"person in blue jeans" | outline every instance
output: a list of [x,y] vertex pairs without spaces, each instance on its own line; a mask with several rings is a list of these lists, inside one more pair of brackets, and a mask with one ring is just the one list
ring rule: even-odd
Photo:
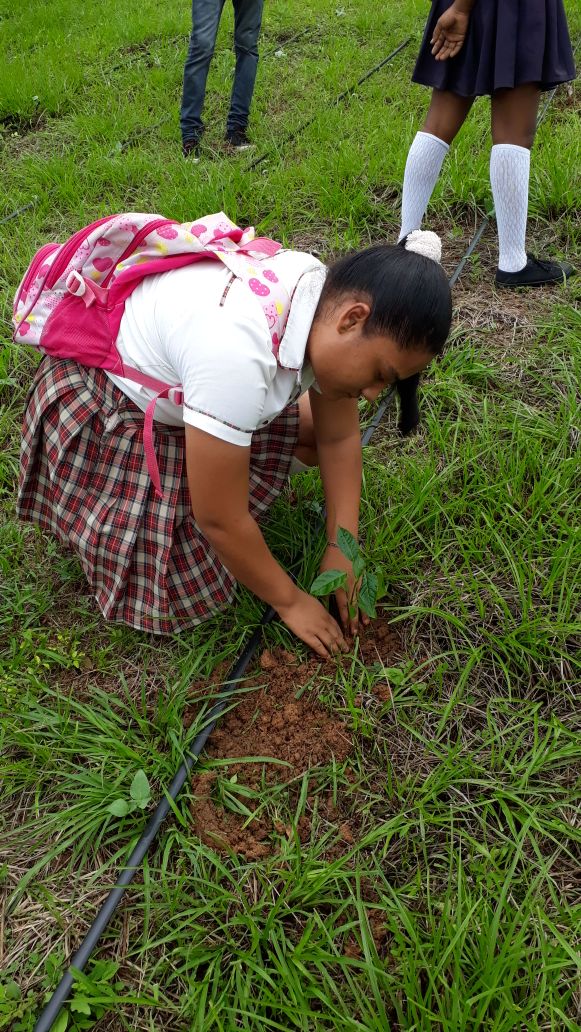
[[[184,155],[198,160],[200,141],[204,126],[201,116],[205,97],[207,75],[214,52],[218,28],[225,0],[192,0],[192,20],[193,24],[188,53],[185,65],[180,120]],[[258,64],[258,40],[262,22],[263,0],[233,0],[235,20],[234,41],[236,60],[234,79],[226,128],[226,141],[237,150],[243,150],[251,146],[246,133]]]

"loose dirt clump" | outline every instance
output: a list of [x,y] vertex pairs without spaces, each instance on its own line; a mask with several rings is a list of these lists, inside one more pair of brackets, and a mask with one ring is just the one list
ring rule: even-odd
[[[331,793],[318,793],[315,808],[312,797],[307,796],[303,810],[296,822],[289,817],[299,801],[303,773],[335,763],[342,764],[354,750],[352,732],[344,722],[321,704],[318,697],[317,680],[328,676],[330,667],[314,658],[302,662],[291,652],[281,649],[264,649],[259,660],[259,671],[253,682],[247,683],[237,705],[222,717],[209,742],[208,757],[234,762],[194,775],[192,782],[194,797],[191,811],[193,830],[205,844],[253,860],[263,858],[279,851],[281,838],[297,838],[304,844],[315,831],[312,817],[317,813],[317,826],[335,824],[337,837],[347,850],[356,839],[357,831],[348,815],[338,811]],[[359,639],[359,656],[366,664],[393,661],[401,647],[397,637],[384,620],[378,622]],[[272,788],[288,786],[277,807],[266,806],[263,798]],[[188,708],[184,718],[187,724],[191,723],[205,689],[199,684],[195,689],[193,706]],[[380,685],[377,695],[381,699],[387,686]]]
[[[313,767],[344,761],[352,750],[352,742],[346,725],[323,708],[310,690],[302,691],[318,664],[312,662],[291,665],[285,652],[264,650],[259,666],[268,676],[268,683],[244,696],[236,707],[224,716],[212,737],[208,752],[215,758],[266,757],[265,762],[241,761],[194,776],[193,781],[194,800],[192,812],[194,830],[206,844],[234,852],[248,859],[256,859],[269,855],[275,847],[274,839],[282,834],[291,837],[294,833],[290,824],[268,818],[260,805],[260,790],[278,783],[291,782]],[[310,832],[310,818],[302,815],[296,829],[301,841],[305,841]],[[235,806],[237,802],[254,816],[249,820],[248,812],[237,815],[225,806],[229,803]]]

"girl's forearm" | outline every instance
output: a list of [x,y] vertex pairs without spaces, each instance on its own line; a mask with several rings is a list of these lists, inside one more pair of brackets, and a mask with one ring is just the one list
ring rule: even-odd
[[291,605],[299,590],[272,555],[255,520],[249,514],[244,518],[223,523],[219,522],[203,528],[203,532],[214,549],[222,563],[237,580],[278,612]]
[[454,0],[453,6],[462,13],[469,15],[475,5],[476,0]]

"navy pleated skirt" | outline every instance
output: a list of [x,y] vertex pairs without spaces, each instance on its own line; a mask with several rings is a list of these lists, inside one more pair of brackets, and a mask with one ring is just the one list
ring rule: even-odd
[[463,47],[455,58],[437,62],[432,55],[430,42],[437,19],[450,7],[451,0],[434,0],[413,76],[414,82],[468,97],[493,94],[497,90],[534,82],[544,91],[575,78],[575,69],[567,22],[562,0],[477,0],[471,14],[468,31]]

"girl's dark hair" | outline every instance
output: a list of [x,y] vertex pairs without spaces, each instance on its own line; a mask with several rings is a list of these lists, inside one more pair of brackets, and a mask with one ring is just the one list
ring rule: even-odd
[[375,245],[364,250],[346,255],[329,268],[317,310],[317,315],[328,305],[345,295],[358,295],[365,298],[371,305],[371,311],[365,326],[365,334],[391,335],[402,349],[424,349],[436,355],[442,351],[450,329],[452,313],[451,293],[447,278],[441,266],[435,260],[405,249],[402,245]]

